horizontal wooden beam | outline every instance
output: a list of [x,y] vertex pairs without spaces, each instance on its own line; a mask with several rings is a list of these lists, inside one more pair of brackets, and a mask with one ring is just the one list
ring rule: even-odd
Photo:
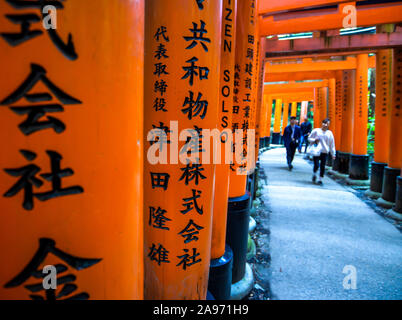
[[273,73],[265,73],[264,82],[292,81],[315,80],[334,78],[336,77],[336,71],[309,71],[305,72],[295,72]]
[[264,15],[269,14],[288,11],[295,10],[305,9],[315,7],[332,5],[336,5],[343,2],[350,2],[350,0],[306,0],[302,1],[286,0],[277,1],[267,0],[259,0],[259,6],[258,11],[260,15]]
[[[278,87],[272,88],[270,88],[270,85],[265,85],[264,88],[264,94],[271,94],[275,93],[282,94],[292,94],[304,92],[313,93],[314,91],[314,87],[307,87],[293,88],[279,87],[282,85],[278,85]],[[325,87],[327,86],[322,86]]]
[[[343,3],[338,5],[338,10],[333,10],[332,12],[316,10],[295,12],[275,14],[264,17],[260,23],[260,32],[261,36],[319,31],[334,29],[340,29],[344,28],[344,18],[348,15],[343,13],[343,9],[345,5],[349,5],[351,3]],[[373,26],[383,24],[391,24],[400,22],[402,15],[402,4],[398,2],[396,3],[387,3],[372,5],[364,5],[356,7],[356,26],[359,27]],[[280,3],[283,1],[276,1]]]
[[[347,57],[347,60],[333,61],[314,61],[310,59],[303,59],[301,64],[299,61],[287,61],[285,60],[272,62],[268,60],[265,60],[265,73],[275,74],[276,73],[295,73],[315,71],[319,72],[324,71],[349,70],[356,69],[357,65],[355,57]],[[374,55],[369,58],[369,68],[375,68],[376,60]],[[292,80],[297,80],[295,79],[289,79]]]
[[312,92],[298,92],[300,93],[285,94],[281,93],[277,93],[269,94],[270,98],[271,96],[273,100],[277,99],[281,99],[285,98],[286,99],[290,99],[294,101],[313,101],[314,99],[314,93]]
[[331,54],[339,52],[360,51],[374,52],[380,49],[399,47],[402,46],[402,35],[401,28],[397,28],[397,32],[390,33],[366,34],[346,36],[341,36],[318,38],[310,38],[291,40],[274,40],[264,39],[265,43],[264,47],[265,53],[265,58],[276,57],[291,57],[297,55],[308,55],[320,53]]

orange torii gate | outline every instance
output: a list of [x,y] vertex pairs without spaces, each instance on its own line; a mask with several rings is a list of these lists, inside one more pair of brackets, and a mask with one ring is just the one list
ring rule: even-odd
[[[313,92],[315,97],[314,110],[314,123],[317,128],[321,120],[327,117],[327,93],[329,84],[329,80],[321,80],[323,81],[305,82],[296,83],[276,84],[266,84],[264,87],[264,93],[267,94],[275,92],[276,93],[285,93],[283,101],[284,105],[283,114],[283,123],[281,132],[283,133],[288,121],[289,102],[297,102],[293,96],[293,93],[308,91]],[[296,114],[297,106],[293,103],[293,109],[291,114]]]
[[[320,59],[313,60],[312,58],[303,58],[301,62],[297,60],[292,63],[292,59],[280,60],[266,60],[265,65],[266,81],[270,81],[269,76],[273,74],[292,73],[317,72],[326,72],[340,70],[351,70],[357,68],[357,58],[355,57],[347,56],[345,60],[341,60],[331,61]],[[376,61],[374,55],[369,58],[369,68],[375,68]]]
[[334,71],[317,71],[295,72],[272,73],[266,72],[264,76],[265,82],[270,82],[291,81],[296,81],[315,80],[328,79],[336,77],[336,73],[338,70]]
[[[402,5],[393,3],[380,3],[376,4],[366,3],[362,0],[354,1],[336,1],[332,0],[326,1],[292,1],[288,0],[279,2],[265,1],[260,1],[259,14],[264,17],[260,27],[261,36],[268,36],[272,35],[327,30],[344,28],[344,20],[347,14],[343,13],[344,6],[351,4],[355,6],[357,15],[356,24],[357,27],[377,25],[391,23],[398,23],[402,14]],[[323,14],[317,14],[319,8],[326,6],[325,10],[320,11]],[[329,8],[328,4],[332,4]]]
[[[289,101],[295,102],[302,101],[312,101],[314,97],[314,88],[310,88],[309,90],[302,91],[295,93],[288,94],[284,93],[277,93],[265,94],[268,96],[267,101],[272,101],[271,106],[274,105],[274,117],[273,130],[272,135],[271,142],[268,141],[271,136],[271,125],[270,120],[262,120],[266,123],[263,139],[265,137],[265,147],[269,145],[269,143],[275,144],[279,144],[281,140],[281,136],[283,131],[287,124],[287,116],[289,109]],[[268,110],[265,114],[265,119],[270,114]],[[283,112],[283,121],[282,118],[282,110]],[[288,104],[286,108],[286,103]],[[272,109],[271,112],[272,115]]]

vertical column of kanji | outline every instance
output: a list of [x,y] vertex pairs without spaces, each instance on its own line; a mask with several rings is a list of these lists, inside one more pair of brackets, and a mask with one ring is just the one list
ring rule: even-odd
[[339,169],[339,154],[341,142],[342,122],[342,71],[337,69],[335,80],[335,113],[334,120],[331,125],[336,129],[334,135],[336,150],[337,150],[336,155],[336,159],[334,160],[332,170],[337,172]]
[[330,120],[331,131],[332,131],[335,137],[336,134],[335,118],[336,108],[336,82],[335,78],[330,78],[328,81],[328,117]]
[[266,138],[265,146],[268,147],[269,147],[270,143],[271,131],[272,111],[273,99],[271,95],[268,95],[268,98],[266,104],[266,120],[265,124],[266,136],[265,140]]
[[338,172],[346,178],[349,172],[349,163],[350,155],[352,150],[353,128],[354,100],[354,70],[343,71],[342,82],[342,120],[341,141],[338,154],[339,154],[339,167]]
[[225,246],[226,234],[227,210],[228,206],[229,188],[230,161],[232,144],[231,134],[233,103],[233,93],[235,54],[236,16],[236,7],[237,0],[223,0],[222,21],[221,58],[220,61],[220,89],[219,112],[219,121],[218,128],[222,133],[219,137],[219,142],[221,149],[221,158],[220,163],[216,164],[215,177],[212,238],[211,245],[211,264],[210,268],[208,289],[216,299],[221,299],[225,300],[230,298],[232,259],[233,255],[230,247]]
[[335,142],[338,150],[341,143],[342,121],[342,96],[343,98],[342,91],[342,72],[343,71],[339,70],[336,72],[335,97],[335,124],[334,122],[335,128]]
[[275,99],[275,105],[274,122],[272,138],[271,144],[279,144],[280,142],[281,128],[282,108],[282,100],[280,97],[279,99]]
[[[250,32],[252,25],[253,8],[251,8],[253,0],[247,0],[238,2],[238,10],[236,26],[236,40],[234,94],[233,119],[232,130],[236,139],[236,130],[243,130],[241,137],[241,141],[235,143],[234,154],[234,163],[231,167],[229,194],[230,197],[239,197],[244,195],[246,191],[247,173],[247,164],[246,160],[247,152],[246,147],[247,143],[246,136],[246,131],[249,127],[250,109],[252,98],[252,79],[254,52],[254,33]],[[244,161],[239,161],[241,157]]]
[[353,184],[364,184],[369,185],[369,177],[368,173],[369,167],[369,157],[367,154],[367,134],[368,112],[368,54],[359,54],[356,61],[357,65],[356,67],[355,86],[354,108],[353,133],[353,138],[352,153],[350,158],[348,183]]
[[381,196],[383,183],[384,170],[387,165],[389,153],[389,145],[390,141],[389,130],[391,100],[392,65],[392,49],[387,49],[385,50],[379,50],[376,54],[376,85],[375,114],[375,130],[374,153],[374,158],[371,164],[370,189],[366,191],[366,195],[376,199]]
[[328,116],[328,86],[323,87],[319,88],[320,92],[321,101],[320,120],[320,127],[322,123],[322,120],[326,119]]
[[[68,299],[143,299],[142,186],[142,161],[144,1],[67,1],[2,1],[0,8],[0,66],[2,74],[0,78],[0,146],[0,206],[2,214],[0,220],[0,298],[45,300]],[[42,12],[48,2],[47,14]]]
[[319,88],[314,88],[314,94],[313,113],[313,120],[314,128],[316,128],[320,127],[320,100],[321,102],[320,92]]
[[145,267],[145,299],[202,299],[206,297],[211,246],[214,167],[209,152],[209,130],[217,129],[218,115],[220,74],[222,1],[216,0],[201,1],[197,0],[154,0],[146,2],[145,46],[145,135],[150,141],[146,142],[146,154],[144,174],[145,235],[144,239]]
[[[402,130],[401,111],[402,89],[402,49],[393,49],[392,66],[392,99],[389,124],[389,147],[388,166],[385,167],[382,191],[382,196],[377,200],[377,204],[384,206],[382,207],[390,208],[395,203],[397,180],[400,187],[400,177],[398,178],[400,174],[402,162]],[[400,191],[398,195],[400,198]]]
[[[256,17],[255,37],[257,41],[256,46],[257,51],[256,56],[256,110],[256,117],[255,124],[256,128],[255,139],[256,143],[254,151],[255,155],[255,164],[258,159],[258,151],[260,143],[262,137],[261,132],[262,129],[260,125],[261,121],[261,110],[263,106],[263,97],[264,77],[265,71],[264,50],[265,43],[264,38],[260,38],[259,28],[260,22],[261,24],[262,17]],[[257,185],[256,183],[255,189],[256,191]]]

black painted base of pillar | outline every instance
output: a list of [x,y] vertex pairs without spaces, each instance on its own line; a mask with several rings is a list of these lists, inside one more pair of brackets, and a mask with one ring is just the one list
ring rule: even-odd
[[279,133],[274,133],[276,132],[272,133],[272,138],[271,142],[272,144],[276,144],[276,145],[280,144],[281,138],[281,134]]
[[327,157],[326,166],[332,167],[333,165],[333,161],[334,163],[332,156],[330,155],[328,156]]
[[233,262],[233,252],[231,248],[226,244],[225,251],[223,256],[217,259],[212,259],[210,263],[209,276],[208,287],[208,291],[213,295],[216,300],[229,300],[231,295],[232,274]]
[[368,180],[369,178],[369,156],[367,155],[357,155],[351,154],[350,156],[349,169],[349,178],[353,180]]
[[339,151],[336,152],[336,157],[334,161],[333,160],[332,169],[334,171],[338,171],[339,169]]
[[381,193],[382,191],[383,180],[384,172],[384,168],[388,165],[385,163],[381,163],[375,162],[373,161],[371,165],[370,189],[373,192]]
[[252,194],[252,199],[255,200],[256,198],[256,192],[258,188],[258,178],[259,170],[259,166],[255,166],[257,167],[255,168],[253,177],[254,179]]
[[265,146],[265,139],[264,138],[260,138],[259,141],[259,150],[263,149]]
[[233,198],[229,198],[228,203],[227,231],[226,240],[227,245],[229,245],[233,251],[233,261],[232,280],[232,284],[239,281],[244,277],[246,265],[247,248],[250,212],[249,209],[250,195],[247,191],[246,194],[240,197]]
[[337,154],[339,154],[339,165],[338,172],[342,174],[349,174],[349,169],[350,155],[352,154],[338,151]]
[[270,146],[271,142],[271,137],[269,136],[264,138],[266,139],[265,143],[265,146],[268,148]]
[[402,177],[398,175],[397,180],[396,189],[396,193],[395,206],[394,206],[393,210],[399,213],[402,213]]
[[384,174],[382,190],[382,194],[381,198],[389,202],[395,203],[396,193],[396,187],[397,177],[400,175],[401,169],[393,168],[386,166],[384,169]]

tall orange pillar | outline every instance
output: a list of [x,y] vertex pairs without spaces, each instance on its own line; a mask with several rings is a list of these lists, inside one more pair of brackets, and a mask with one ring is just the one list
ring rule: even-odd
[[[0,29],[3,33],[0,39],[0,64],[2,72],[0,79],[0,142],[2,149],[0,156],[0,207],[2,213],[0,219],[0,299],[34,300],[91,299],[97,300],[110,299],[134,300],[143,298],[143,227],[142,218],[143,114],[144,0],[122,1],[98,0],[95,5],[90,1],[66,1],[57,11],[57,29],[43,30],[41,6],[32,1],[32,7],[12,6],[4,2],[0,6]],[[51,274],[57,277],[57,288],[45,290],[42,284],[43,276]],[[17,23],[3,17],[17,16],[31,14],[31,22]],[[36,37],[30,37],[25,27],[36,33]],[[105,23],[105,16],[114,23]]]
[[296,117],[297,115],[297,102],[293,101],[291,105],[291,115],[292,117]]
[[392,96],[391,97],[392,69],[392,52],[391,48],[386,50],[379,50],[376,54],[376,78],[375,123],[374,161],[371,164],[370,188],[366,193],[367,195],[376,199],[380,197],[382,192],[383,179],[384,175],[384,169],[387,165],[389,153],[389,145],[390,141],[389,132],[389,127],[391,102]]
[[320,88],[319,88],[321,100],[320,119],[319,127],[320,126],[321,128],[322,121],[327,118],[328,118],[328,87],[322,87]]
[[[219,119],[218,129],[222,132],[231,127],[232,123],[233,97],[233,82],[234,70],[235,48],[235,39],[236,29],[235,25],[236,9],[236,1],[230,0],[223,0],[222,23],[221,56],[220,74]],[[219,190],[219,192],[214,192],[214,206],[213,227],[211,247],[211,259],[217,259],[222,257],[225,251],[226,225],[227,210],[229,191],[229,177],[230,169],[224,158],[225,152],[226,142],[231,143],[231,141],[227,141],[226,135],[222,134],[220,138],[221,144],[221,163],[216,165],[215,174],[215,190]]]
[[300,123],[302,123],[307,116],[308,114],[308,101],[302,101],[301,105],[300,118]]
[[274,122],[272,138],[271,144],[278,144],[280,143],[281,129],[282,106],[282,100],[280,97],[279,99],[275,99],[275,105]]
[[335,121],[336,115],[335,117],[336,111],[336,78],[332,78],[328,80],[328,117],[330,120],[330,126],[332,133],[333,131],[334,136],[336,136],[336,119]]
[[[214,165],[209,157],[205,158],[208,141],[205,129],[214,130],[218,125],[219,92],[221,75],[219,69],[221,54],[221,31],[222,1],[197,2],[184,0],[155,0],[146,2],[145,71],[145,115],[146,157],[144,173],[145,234],[144,238],[145,270],[145,299],[206,299],[208,276],[211,254],[212,214],[214,186]],[[169,14],[174,8],[175,15]]]
[[335,86],[335,105],[334,118],[332,122],[332,126],[331,127],[335,129],[334,131],[334,135],[336,151],[336,157],[333,163],[332,168],[332,172],[339,171],[339,156],[341,143],[342,129],[342,103],[343,99],[342,88],[342,76],[343,72],[340,70],[336,71]]
[[355,70],[349,70],[343,71],[342,80],[342,120],[341,141],[337,154],[337,161],[339,161],[339,165],[338,172],[346,178],[349,173],[349,165],[350,155],[352,151],[353,135],[353,125],[354,103],[354,82]]
[[338,150],[341,144],[342,128],[342,103],[343,99],[342,90],[342,72],[343,71],[339,70],[336,72],[335,95],[335,111],[333,127],[335,127],[335,144]]
[[[395,203],[397,194],[396,192],[397,180],[400,185],[400,177],[398,181],[402,164],[402,130],[401,111],[402,89],[401,81],[402,75],[402,49],[398,48],[399,49],[393,49],[392,66],[392,99],[389,124],[389,146],[388,165],[386,168],[385,166],[382,190],[382,196],[376,202],[384,207],[390,208]],[[398,197],[400,197],[400,193],[398,193]]]
[[235,57],[236,13],[237,1],[233,0],[223,0],[222,15],[221,49],[220,72],[219,122],[218,128],[221,132],[220,136],[221,150],[221,162],[216,164],[215,173],[214,199],[213,210],[213,222],[211,248],[211,259],[208,284],[208,289],[216,300],[229,300],[231,292],[232,270],[233,256],[232,249],[226,245],[226,231],[229,190],[230,165],[226,158],[225,153],[227,146],[231,147],[232,141],[229,140],[224,130],[231,130],[232,124],[234,71]]
[[358,54],[356,64],[355,87],[353,133],[353,138],[352,153],[350,159],[348,184],[369,184],[369,157],[367,154],[367,134],[368,112],[368,54]]
[[289,101],[287,97],[286,97],[282,100],[284,101],[283,110],[282,126],[281,130],[281,134],[283,137],[284,131],[285,129],[288,124],[289,114]]
[[320,125],[321,113],[321,102],[322,100],[321,95],[321,91],[318,89],[320,88],[314,88],[314,93],[313,112],[313,126],[314,128],[318,128],[322,125]]
[[268,113],[267,115],[268,104],[267,102],[269,98],[269,96],[268,94],[264,94],[263,97],[263,102],[261,107],[260,124],[260,132],[261,136],[260,143],[260,149],[262,149],[266,147],[265,143],[267,135],[267,131],[266,127],[267,125],[267,121]]
[[265,127],[266,133],[266,137],[267,141],[266,142],[266,146],[268,146],[270,145],[271,129],[272,113],[272,109],[273,101],[272,96],[270,96],[268,97],[267,106],[267,116],[266,114],[267,119]]
[[[247,149],[246,146],[246,131],[249,126],[250,113],[253,95],[252,85],[254,66],[254,55],[247,55],[247,51],[254,52],[255,42],[255,33],[256,17],[255,8],[251,8],[251,0],[243,1],[238,3],[238,11],[236,25],[236,41],[235,64],[234,104],[233,121],[232,127],[234,131],[238,129],[243,130],[243,144],[235,147],[235,153],[234,157],[241,155],[246,156]],[[231,167],[229,193],[229,197],[240,197],[244,195],[246,191],[247,177],[247,163],[239,164],[235,162]]]
[[249,171],[248,170],[251,164],[251,152],[246,145],[252,143],[254,148],[255,138],[252,133],[246,130],[253,126],[252,123],[250,127],[250,120],[253,121],[256,110],[252,110],[256,92],[256,60],[259,56],[257,52],[257,48],[256,30],[258,23],[258,15],[257,11],[258,5],[256,0],[238,1],[236,24],[235,78],[234,110],[236,106],[237,113],[233,112],[233,129],[242,129],[246,131],[241,135],[243,143],[235,144],[235,157],[242,156],[244,160],[242,164],[236,163],[231,167],[228,210],[227,235],[226,239],[227,243],[233,250],[233,259],[232,284],[242,280],[246,271],[246,261],[249,218],[250,194],[246,189]]
[[[254,82],[255,90],[254,97],[255,95],[255,114],[254,118],[255,134],[255,147],[253,151],[248,155],[251,157],[254,151],[254,161],[250,160],[256,169],[259,153],[258,152],[261,139],[261,133],[260,122],[261,110],[263,102],[263,91],[264,83],[265,67],[265,63],[263,58],[264,54],[264,38],[260,38],[258,24],[262,22],[263,17],[258,17],[259,21],[255,30],[255,47],[254,51],[256,52],[255,57],[255,78]],[[257,174],[253,174],[253,198],[255,197],[254,193],[257,189],[257,184],[258,182],[256,178]]]

